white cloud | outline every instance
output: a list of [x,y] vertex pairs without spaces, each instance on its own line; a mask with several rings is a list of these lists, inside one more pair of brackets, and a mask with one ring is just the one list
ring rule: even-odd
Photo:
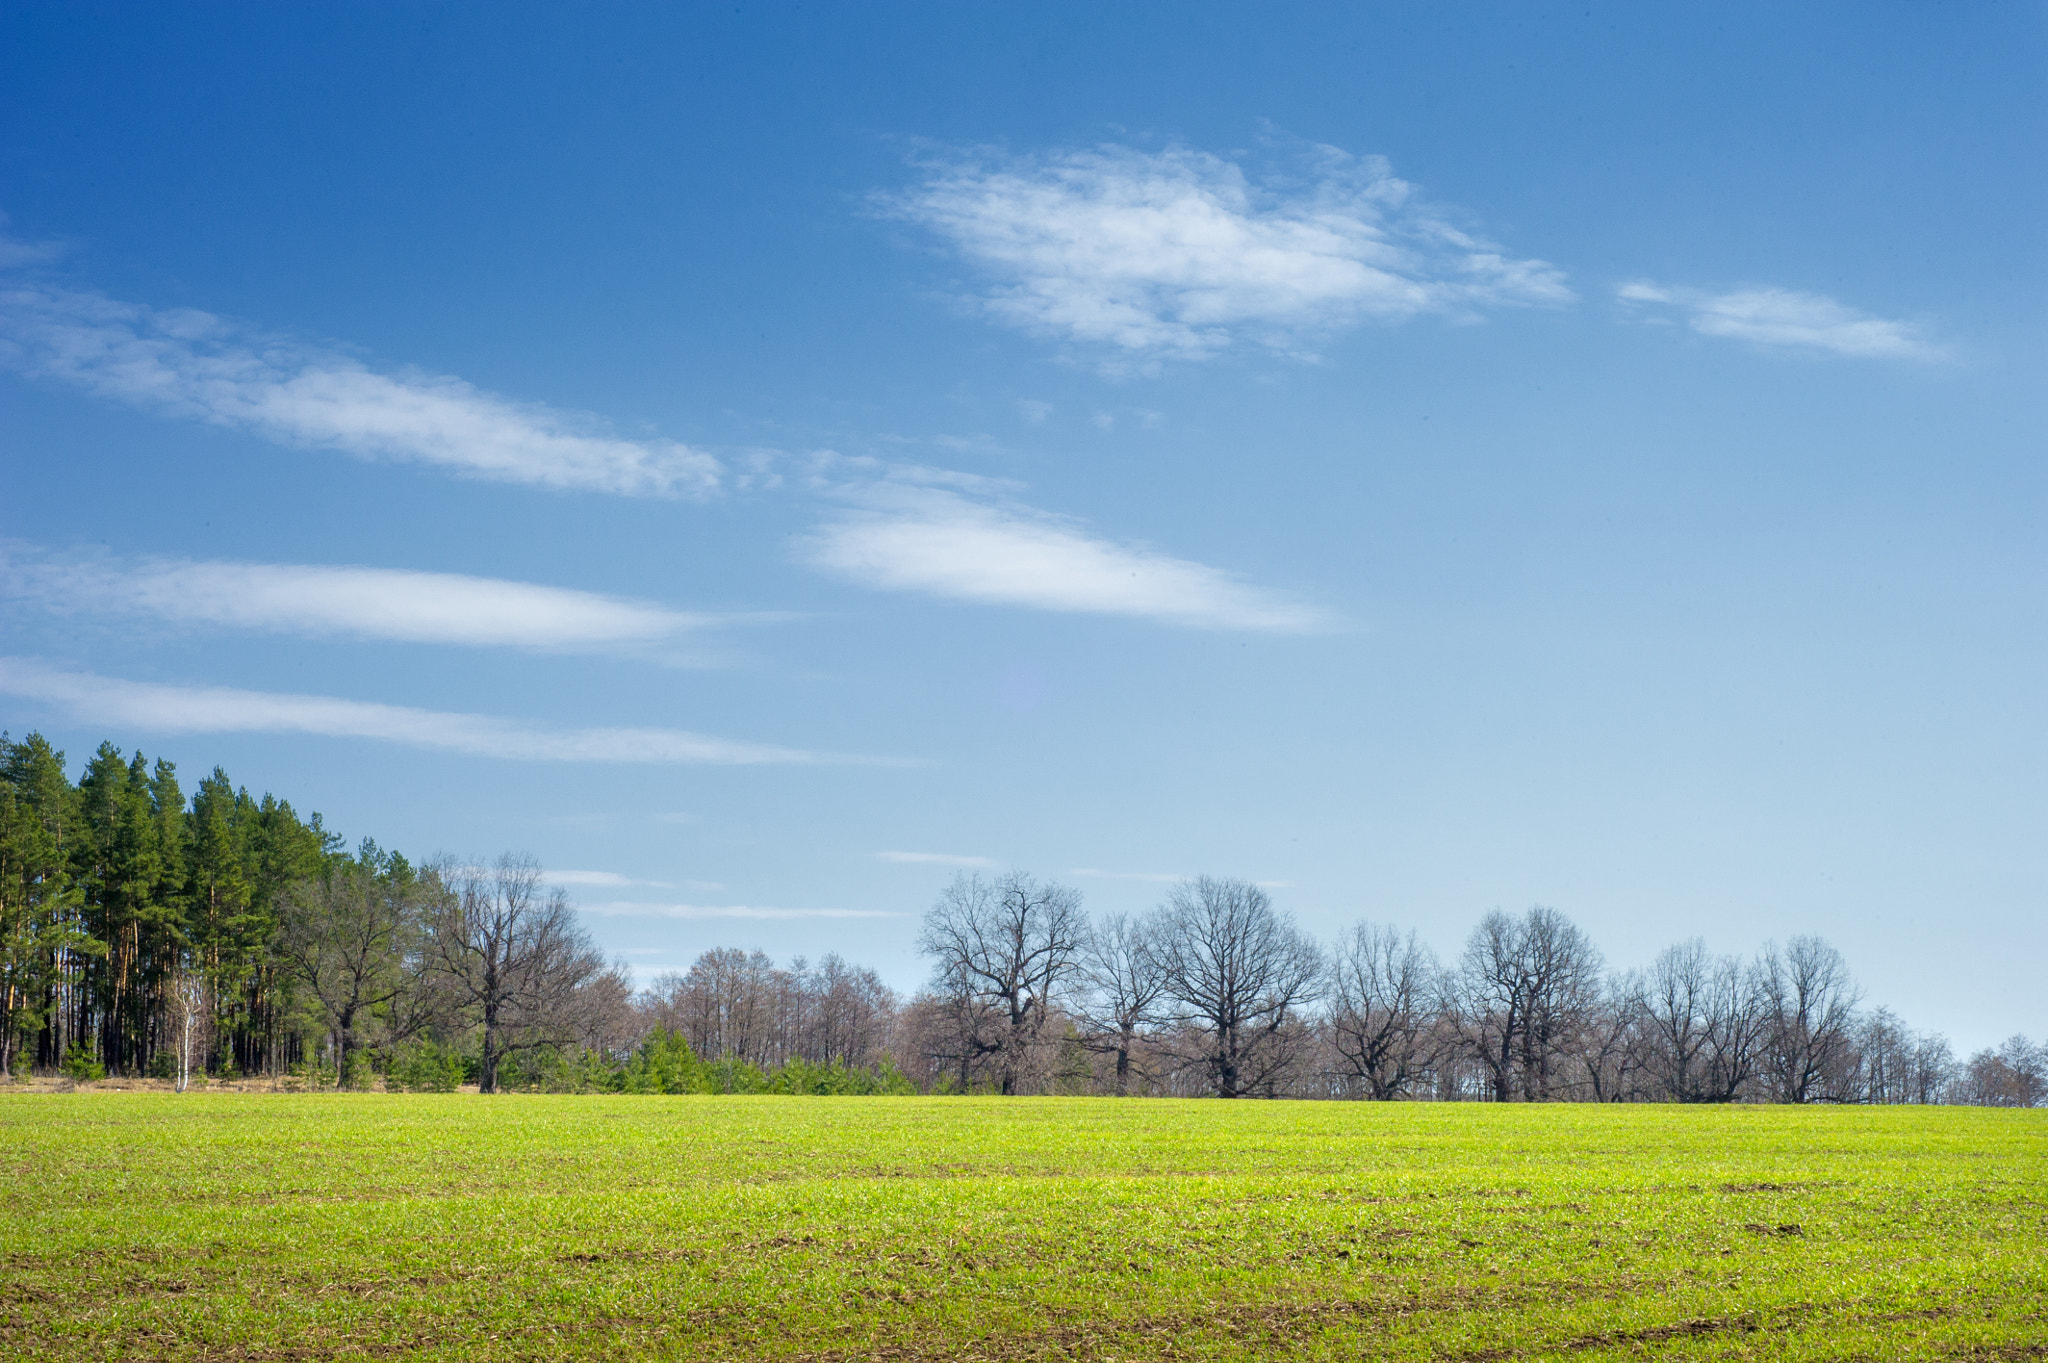
[[[34,242],[11,236],[0,230],[0,268],[19,267],[42,264],[55,260],[64,253],[61,245],[54,242]],[[8,222],[7,214],[0,213],[0,229],[4,229]]]
[[122,563],[103,556],[40,555],[32,546],[0,542],[0,594],[29,598],[56,610],[129,613],[162,620],[306,634],[463,645],[509,645],[557,652],[653,645],[716,622],[718,617],[674,611],[655,604],[567,589],[475,576],[365,567],[156,560]]
[[0,361],[31,374],[76,385],[97,395],[160,413],[204,420],[288,443],[340,449],[362,457],[419,461],[487,479],[637,496],[700,495],[716,489],[721,469],[714,458],[674,442],[624,440],[605,434],[596,419],[490,394],[458,378],[415,372],[379,373],[344,354],[239,330],[216,316],[192,310],[165,311],[58,288],[25,286],[0,290]]
[[993,859],[980,856],[922,852],[894,851],[884,851],[873,854],[879,860],[899,864],[936,865],[975,869],[993,869],[998,865]]
[[1564,303],[1573,298],[1559,270],[1541,260],[1512,258],[1421,204],[1410,185],[1394,177],[1385,159],[1314,147],[1299,167],[1259,182],[1234,161],[1181,147],[1152,154],[1111,144],[1096,149],[1027,157],[966,156],[935,166],[922,185],[881,201],[886,212],[932,229],[994,281],[977,301],[994,319],[1129,358],[1202,358],[1244,340],[1291,352],[1333,328],[1365,320],[1397,322],[1425,313],[1468,315],[1485,306]]
[[830,908],[796,909],[747,906],[704,906],[688,904],[658,904],[620,901],[600,904],[582,904],[577,907],[586,912],[614,916],[655,916],[688,919],[744,919],[767,920],[833,919],[880,919],[906,916],[898,912]]
[[1946,358],[1943,349],[1926,341],[1914,324],[1871,316],[1823,295],[1771,287],[1750,287],[1723,293],[1663,286],[1641,281],[1622,285],[1616,295],[1626,305],[1675,313],[1701,334],[1745,341],[1768,347],[1827,352],[1855,358],[1934,360]]
[[869,505],[824,525],[798,544],[798,552],[812,564],[873,587],[922,592],[960,600],[1062,611],[1140,617],[1183,626],[1296,633],[1317,630],[1328,623],[1320,611],[1263,593],[1216,569],[1140,547],[1120,545],[1089,536],[1070,520],[1021,507],[991,505],[933,489],[870,488],[853,496]]
[[433,711],[320,696],[135,682],[55,669],[29,659],[0,658],[0,693],[59,705],[83,722],[164,732],[269,732],[367,739],[496,758],[577,762],[746,765],[844,760],[792,749],[717,738],[680,730],[623,728],[540,728],[482,715]]
[[553,886],[572,887],[625,888],[630,887],[673,888],[667,882],[632,879],[614,872],[581,870],[543,871],[542,880]]

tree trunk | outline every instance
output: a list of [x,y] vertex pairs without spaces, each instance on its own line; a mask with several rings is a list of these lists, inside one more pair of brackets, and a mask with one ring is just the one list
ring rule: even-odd
[[497,1028],[497,1009],[495,1003],[487,1002],[484,1011],[484,1026],[479,1068],[479,1093],[490,1094],[496,1091],[495,1079],[498,1060],[496,1050]]

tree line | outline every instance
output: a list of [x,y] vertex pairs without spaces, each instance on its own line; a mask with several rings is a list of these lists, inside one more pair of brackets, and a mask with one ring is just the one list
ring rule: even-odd
[[2048,1101],[2048,1047],[2018,1037],[1959,1061],[1944,1037],[1914,1031],[1885,1007],[1868,1008],[1843,956],[1819,937],[1795,936],[1747,958],[1712,953],[1698,937],[1666,948],[1644,969],[1612,970],[1586,931],[1552,908],[1484,915],[1454,959],[1443,961],[1409,929],[1361,921],[1329,944],[1313,940],[1253,882],[1200,876],[1175,887],[1151,914],[1086,918],[1075,890],[1015,872],[998,878],[960,875],[925,916],[919,945],[935,966],[930,985],[905,1010],[911,1049],[951,1087],[1004,1093],[1061,1091],[1190,1096],[1532,1101],[1959,1103],[2034,1107]]
[[1413,931],[1361,922],[1332,944],[1313,941],[1253,883],[1204,877],[1178,885],[1152,913],[1088,916],[1077,890],[1022,874],[957,876],[924,916],[917,944],[933,965],[928,984],[906,1000],[870,970],[831,956],[779,965],[764,953],[722,947],[637,989],[626,968],[603,961],[570,902],[529,857],[413,862],[368,840],[348,852],[337,835],[268,794],[257,800],[216,768],[186,800],[172,765],[102,744],[73,785],[61,754],[35,733],[15,743],[0,734],[0,1074],[152,1075],[178,1082],[288,1073],[335,1087],[565,1091],[859,1093],[957,1092],[1524,1101],[1960,1102],[2028,1106],[2048,1101],[2048,1049],[2020,1037],[1966,1059],[1864,1000],[1838,951],[1804,936],[1744,959],[1712,955],[1698,939],[1668,947],[1645,970],[1611,971],[1586,933],[1551,908],[1485,916],[1455,959],[1441,962]]

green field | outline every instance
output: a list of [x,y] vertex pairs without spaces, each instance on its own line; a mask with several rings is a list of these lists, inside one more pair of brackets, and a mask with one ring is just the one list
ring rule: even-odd
[[2048,1358],[2048,1112],[1909,1108],[1845,1109],[1430,1105],[1065,1100],[78,1094],[0,1097],[1,1352],[10,1357],[236,1359],[1021,1358]]

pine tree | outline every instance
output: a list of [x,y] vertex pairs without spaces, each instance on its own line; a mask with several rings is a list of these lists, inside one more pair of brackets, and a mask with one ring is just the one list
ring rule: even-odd
[[54,751],[40,734],[32,733],[17,744],[0,734],[0,1070],[13,1071],[31,1038],[37,1038],[35,1062],[53,1064],[65,1041],[58,1031],[61,992],[77,961],[92,945],[78,921],[79,899],[68,874],[66,840],[74,813],[75,795],[63,772],[63,753]]

